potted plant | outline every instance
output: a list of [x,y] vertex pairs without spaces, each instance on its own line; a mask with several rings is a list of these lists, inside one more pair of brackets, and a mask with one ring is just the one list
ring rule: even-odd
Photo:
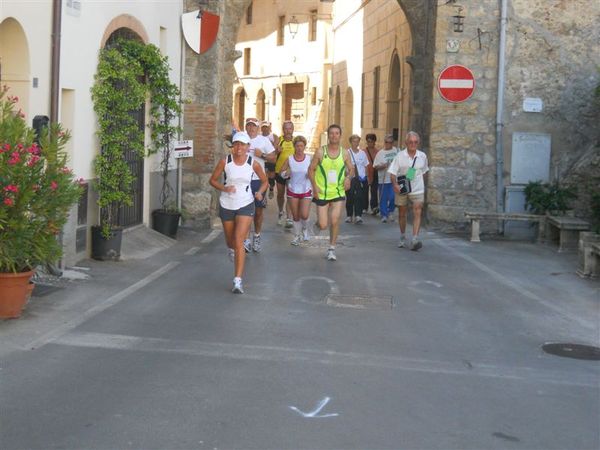
[[14,110],[18,99],[7,95],[8,88],[4,87],[0,92],[0,318],[13,318],[19,316],[30,290],[29,281],[37,265],[53,263],[61,258],[62,249],[57,237],[66,221],[71,207],[77,202],[82,190],[70,169],[66,165],[66,155],[63,150],[70,136],[57,124],[53,124],[42,132],[38,143],[34,142],[35,135],[34,130],[28,127],[20,110]]
[[[590,199],[591,223],[592,227],[592,231],[584,231],[579,233],[578,252],[579,260],[577,274],[582,277],[593,277],[598,276],[598,268],[596,262],[596,258],[593,254],[592,249],[592,245],[600,244],[600,192],[591,192]],[[600,180],[597,180],[596,189],[600,186]]]
[[152,141],[147,153],[162,152],[161,174],[163,174],[163,188],[161,198],[162,209],[167,211],[172,190],[167,180],[172,138],[182,130],[172,122],[180,114],[179,89],[168,79],[169,65],[156,46],[134,40],[120,39],[112,46],[101,51],[94,85],[92,89],[92,97],[99,124],[98,135],[100,143],[100,151],[95,160],[95,168],[97,179],[96,187],[100,212],[100,225],[92,228],[92,256],[97,259],[118,259],[120,255],[121,230],[118,224],[118,215],[122,206],[132,204],[132,187],[135,179],[124,157],[126,151],[137,153],[141,157],[145,157],[144,134],[132,112],[140,108],[149,97],[150,101],[150,125]]
[[535,181],[527,184],[524,190],[525,198],[525,207],[535,214],[543,214],[564,215],[568,209],[569,201],[577,198],[577,194],[574,188],[566,186],[560,186],[558,182],[550,183],[543,183],[540,181]]

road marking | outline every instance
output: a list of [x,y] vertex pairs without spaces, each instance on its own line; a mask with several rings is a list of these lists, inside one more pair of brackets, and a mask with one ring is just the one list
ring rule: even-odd
[[330,397],[325,397],[317,406],[312,412],[306,413],[294,406],[289,406],[290,409],[296,412],[305,418],[321,418],[336,417],[340,415],[337,413],[333,413],[318,415],[318,414],[327,404],[331,399]]
[[205,238],[201,240],[202,245],[203,244],[207,244],[213,241],[214,240],[221,234],[221,230],[212,230]]
[[188,256],[193,255],[194,255],[202,248],[198,247],[191,247],[191,248],[184,253],[184,254]]
[[581,326],[589,330],[597,332],[597,329],[581,318],[575,315],[568,314],[558,306],[541,298],[534,293],[516,283],[507,277],[503,275],[481,262],[449,245],[445,242],[440,240],[434,240],[433,242],[472,264],[482,271],[486,273],[499,282],[511,288],[523,296],[535,301],[556,313],[572,321],[576,322]]
[[208,357],[269,362],[300,363],[310,363],[334,366],[343,366],[366,367],[442,375],[471,376],[538,383],[597,388],[598,373],[594,370],[578,372],[576,367],[572,370],[550,370],[546,368],[512,367],[480,363],[470,360],[471,366],[466,368],[463,361],[440,361],[361,353],[282,347],[249,345],[182,340],[173,340],[109,334],[72,332],[55,338],[53,344],[77,347],[113,350],[180,354],[201,357]]
[[135,292],[141,289],[178,266],[181,262],[170,262],[164,266],[132,285],[112,296],[86,311],[77,317],[36,339],[28,344],[25,348],[38,348],[50,342],[71,331],[94,316],[117,304]]

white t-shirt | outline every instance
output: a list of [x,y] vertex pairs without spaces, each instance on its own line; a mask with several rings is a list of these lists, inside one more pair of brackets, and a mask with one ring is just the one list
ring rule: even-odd
[[411,158],[408,154],[408,150],[404,149],[398,153],[392,162],[388,170],[389,174],[393,176],[406,175],[407,170],[414,165],[416,170],[414,179],[411,182],[411,193],[416,194],[420,194],[425,192],[425,186],[423,176],[429,170],[427,157],[425,153],[419,150],[416,151],[415,158]]
[[[399,148],[394,147],[388,150],[382,149],[378,152],[375,158],[373,165],[376,166],[386,163],[391,164],[391,163],[399,152]],[[379,184],[391,183],[390,176],[388,172],[388,166],[383,169],[378,169],[378,180]]]
[[352,164],[356,166],[357,174],[362,180],[366,179],[366,167],[370,164],[368,158],[366,154],[363,150],[359,149],[357,153],[354,153],[351,147],[348,151]]
[[258,157],[256,157],[254,153],[255,149],[259,149],[263,153],[267,154],[271,153],[275,151],[274,147],[267,137],[263,136],[259,134],[254,138],[250,139],[250,144],[248,148],[248,154],[252,156],[255,161],[258,162],[264,171],[265,165],[265,159]]
[[289,191],[296,194],[305,194],[312,191],[312,186],[309,178],[308,177],[308,169],[312,158],[305,153],[303,161],[297,161],[293,155],[289,156],[288,162],[289,166],[289,173],[290,177],[287,186]]
[[229,154],[225,160],[226,163],[224,169],[225,178],[224,181],[225,186],[235,186],[236,191],[232,193],[222,191],[220,195],[220,204],[223,208],[231,210],[236,210],[254,202],[254,197],[252,193],[250,184],[254,171],[252,166],[253,158],[247,157],[246,161],[241,165],[237,165],[233,160],[232,156]]

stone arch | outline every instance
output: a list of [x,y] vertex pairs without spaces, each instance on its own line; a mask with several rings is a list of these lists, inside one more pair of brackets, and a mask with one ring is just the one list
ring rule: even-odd
[[109,38],[119,29],[128,29],[132,31],[145,43],[149,43],[148,35],[143,24],[139,20],[132,16],[127,14],[123,14],[116,17],[111,20],[105,29],[101,42],[101,48],[104,48]]
[[266,111],[266,97],[265,93],[263,89],[259,89],[256,100],[256,117],[260,120],[267,120]]
[[344,121],[343,126],[344,132],[346,136],[350,136],[353,132],[354,104],[354,97],[352,88],[348,87],[345,94],[344,111]]
[[341,125],[341,96],[339,84],[336,88],[335,94],[335,98],[334,113],[333,123],[340,125]]
[[[18,106],[27,117],[29,110],[30,70],[30,62],[29,47],[26,35],[24,29],[16,19],[9,17],[0,23],[0,83],[9,87],[8,95],[19,97]],[[11,45],[2,45],[7,42]]]
[[401,135],[401,67],[398,53],[395,49],[391,57],[388,80],[388,87],[386,101],[387,108],[386,117],[386,130],[393,133],[396,139]]

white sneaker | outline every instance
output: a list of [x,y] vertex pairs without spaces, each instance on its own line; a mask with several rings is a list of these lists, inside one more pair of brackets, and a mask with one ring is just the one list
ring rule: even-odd
[[352,217],[348,217],[345,219],[345,223],[351,223],[352,221]]
[[387,223],[388,220],[387,217],[386,218],[385,216],[381,218],[381,222],[383,223]]
[[304,228],[302,234],[303,232],[303,240],[305,241],[309,241],[310,239],[309,231],[308,228]]
[[401,238],[398,243],[398,248],[404,248],[406,247],[406,243],[405,238]]
[[261,236],[259,235],[254,235],[252,245],[252,250],[255,252],[260,252],[261,250]]
[[233,285],[232,292],[238,294],[243,294],[244,292],[242,284],[242,279],[238,277],[235,277],[233,280]]
[[290,218],[286,219],[285,226],[286,229],[291,229],[293,227],[293,223],[292,219],[288,219]]
[[355,219],[355,223],[358,224],[364,223],[363,222],[363,220],[361,216],[357,216]]
[[413,238],[411,245],[411,250],[414,251],[418,251],[421,247],[422,249],[422,242],[416,238]]
[[231,262],[234,262],[235,256],[235,250],[230,248],[228,250],[228,256]]
[[337,259],[335,253],[335,249],[331,248],[329,248],[327,252],[327,260],[330,261],[336,261]]
[[251,240],[249,239],[245,239],[243,244],[245,252],[248,253],[251,251],[252,247]]
[[296,235],[292,241],[291,240],[291,245],[295,246],[299,246],[302,238],[301,237],[300,235]]
[[279,212],[278,215],[278,219],[277,224],[280,225],[284,225],[284,223],[283,212]]

